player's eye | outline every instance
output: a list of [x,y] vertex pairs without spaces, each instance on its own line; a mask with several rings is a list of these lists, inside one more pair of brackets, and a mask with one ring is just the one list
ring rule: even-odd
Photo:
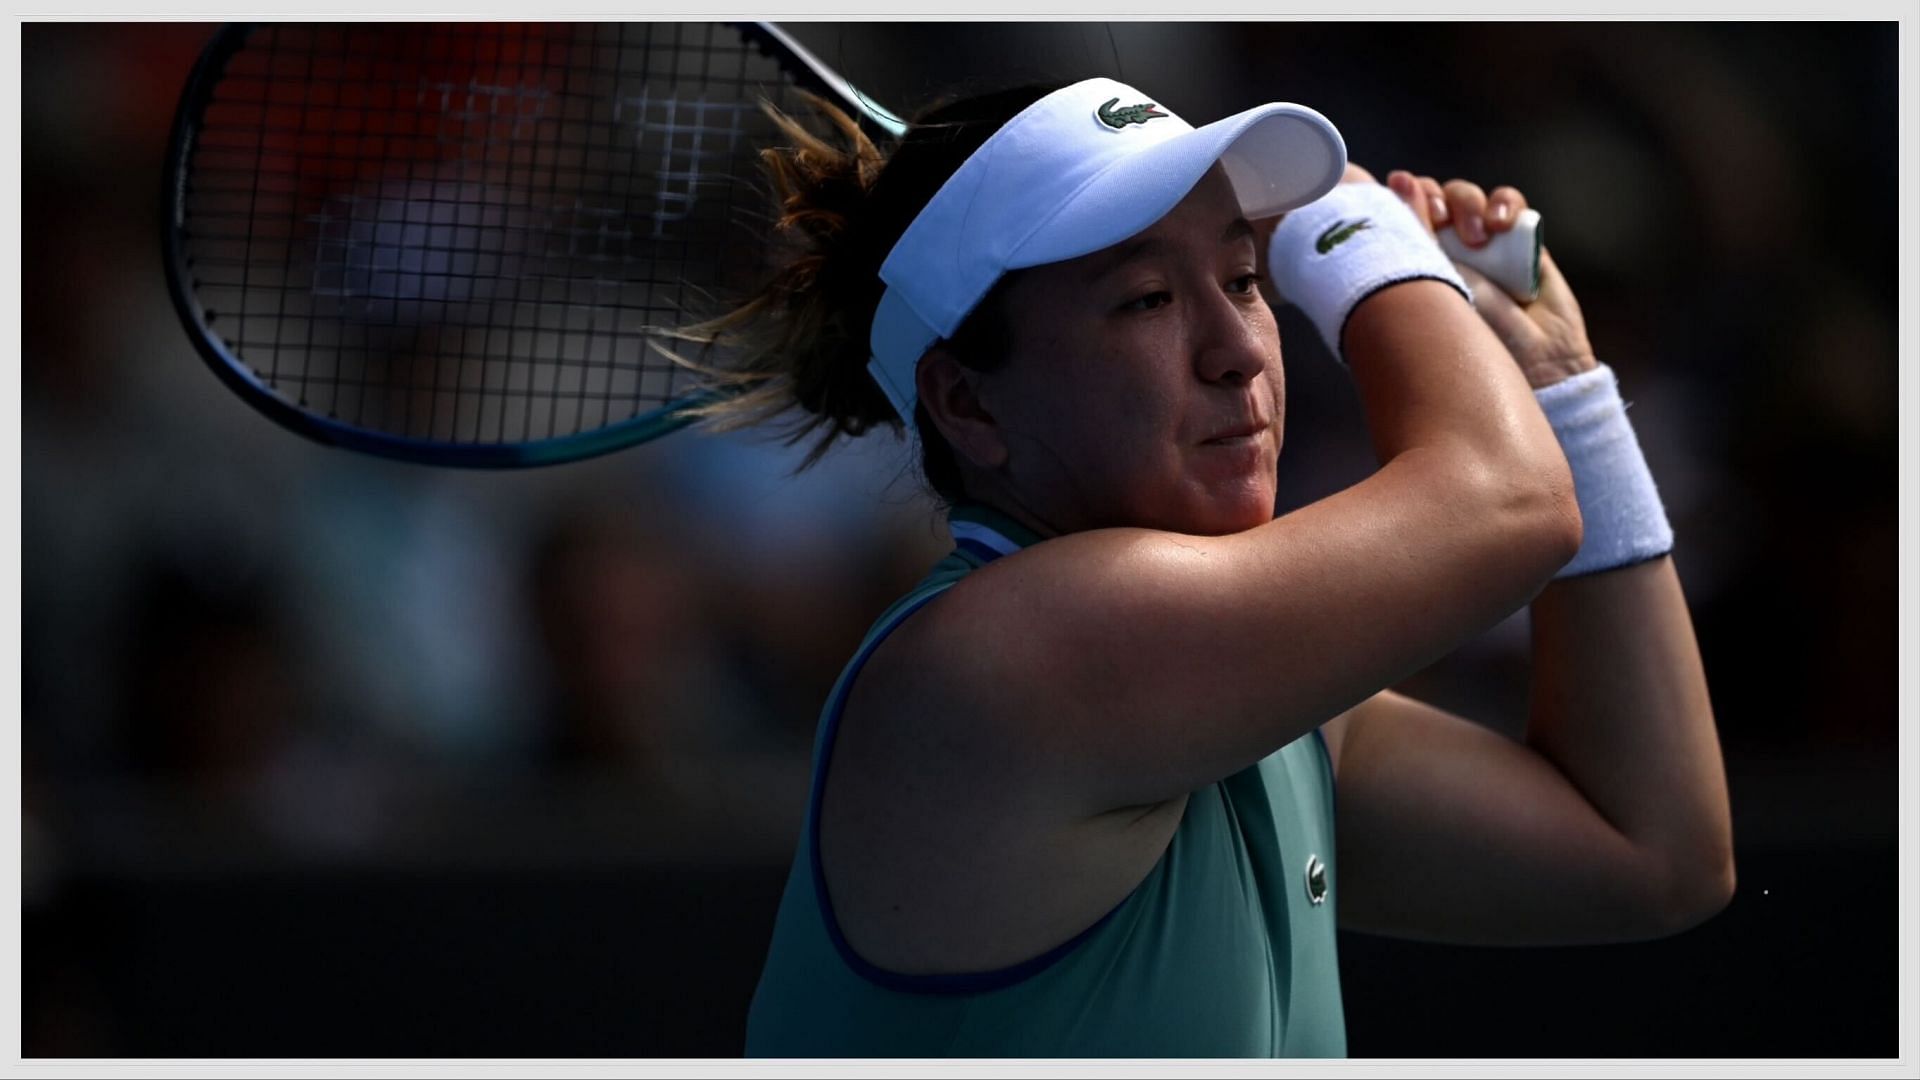
[[1171,302],[1172,296],[1170,292],[1163,290],[1157,290],[1130,301],[1122,305],[1122,310],[1143,311],[1152,310]]

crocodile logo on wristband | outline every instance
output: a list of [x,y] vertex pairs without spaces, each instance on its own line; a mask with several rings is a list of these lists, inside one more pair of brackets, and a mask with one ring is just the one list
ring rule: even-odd
[[1315,249],[1320,255],[1325,255],[1360,231],[1372,227],[1370,219],[1363,218],[1352,221],[1338,221],[1320,234],[1315,243]]
[[1115,109],[1120,99],[1115,97],[1102,104],[1096,111],[1097,118],[1106,126],[1118,130],[1132,124],[1144,124],[1150,119],[1167,117],[1169,114],[1159,111],[1154,103],[1142,103]]

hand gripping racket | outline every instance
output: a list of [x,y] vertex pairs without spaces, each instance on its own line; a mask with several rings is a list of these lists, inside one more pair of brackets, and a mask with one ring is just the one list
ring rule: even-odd
[[1540,213],[1530,208],[1520,212],[1509,231],[1492,235],[1488,243],[1478,250],[1467,247],[1453,228],[1444,228],[1436,235],[1441,247],[1450,259],[1478,270],[1521,303],[1530,302],[1537,298],[1540,284],[1539,271],[1543,238]]
[[[643,442],[685,426],[715,392],[662,352],[662,329],[684,324],[706,304],[750,293],[768,270],[770,221],[755,152],[786,138],[758,106],[762,95],[791,117],[811,117],[802,90],[842,105],[873,134],[903,135],[905,126],[772,24],[668,23],[239,24],[220,29],[196,65],[174,121],[166,168],[164,252],[173,302],[203,357],[233,391],[276,422],[321,442],[406,460],[458,466],[517,467],[573,461]],[[1480,251],[1451,252],[1522,296],[1502,260],[1530,230],[1517,227]]]

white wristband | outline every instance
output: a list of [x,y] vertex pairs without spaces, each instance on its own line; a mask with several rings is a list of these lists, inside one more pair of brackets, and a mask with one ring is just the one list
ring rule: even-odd
[[1344,361],[1340,337],[1350,315],[1362,300],[1388,285],[1427,277],[1451,283],[1471,304],[1472,293],[1442,249],[1411,209],[1386,187],[1370,183],[1343,183],[1315,202],[1287,214],[1276,229],[1269,244],[1269,269],[1276,292],[1307,314],[1337,359]]
[[1610,367],[1603,365],[1535,392],[1571,467],[1584,527],[1584,542],[1573,560],[1555,575],[1556,579],[1615,569],[1667,554],[1673,547],[1674,535],[1618,391],[1617,380]]

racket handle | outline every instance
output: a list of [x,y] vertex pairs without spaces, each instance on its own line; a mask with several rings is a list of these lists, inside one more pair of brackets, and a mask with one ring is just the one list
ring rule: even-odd
[[1451,260],[1479,271],[1520,302],[1530,302],[1537,298],[1540,279],[1539,267],[1542,242],[1541,216],[1535,209],[1522,210],[1510,231],[1495,234],[1488,244],[1477,250],[1467,247],[1452,228],[1442,228],[1437,235],[1441,247]]

